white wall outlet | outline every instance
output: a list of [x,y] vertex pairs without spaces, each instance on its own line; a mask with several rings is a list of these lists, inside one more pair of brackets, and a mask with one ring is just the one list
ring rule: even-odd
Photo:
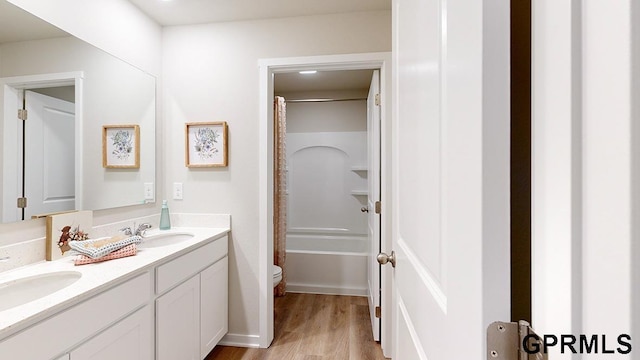
[[183,183],[174,183],[173,186],[173,199],[178,200],[182,200],[183,198]]
[[154,200],[155,196],[154,195],[154,183],[144,183],[144,199],[147,200]]

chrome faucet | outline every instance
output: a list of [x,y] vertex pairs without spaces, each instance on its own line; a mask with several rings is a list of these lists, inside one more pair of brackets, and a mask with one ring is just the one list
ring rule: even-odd
[[125,227],[118,230],[122,232],[126,235],[133,236],[133,235],[138,236],[144,236],[146,231],[152,227],[152,225],[148,223],[142,223],[137,228],[135,223],[134,223],[133,227],[136,230],[132,230],[132,227]]
[[146,230],[150,229],[152,226],[151,224],[147,223],[142,223],[137,227],[135,231],[135,235],[142,236],[144,236],[146,232]]

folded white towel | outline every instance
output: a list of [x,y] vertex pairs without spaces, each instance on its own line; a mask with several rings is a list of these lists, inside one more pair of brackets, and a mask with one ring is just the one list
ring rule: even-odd
[[109,238],[94,239],[79,241],[69,241],[68,244],[72,249],[93,259],[100,258],[131,244],[138,244],[142,241],[142,237],[136,235],[127,237],[120,236]]

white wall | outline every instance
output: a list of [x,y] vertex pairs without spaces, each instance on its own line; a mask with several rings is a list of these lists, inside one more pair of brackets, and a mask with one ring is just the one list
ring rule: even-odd
[[[52,0],[48,1],[32,0],[10,0],[10,2],[26,10],[76,36],[146,71],[155,76],[159,76],[161,68],[161,27],[152,21],[126,0],[102,0],[94,1],[72,0]],[[2,237],[15,241],[32,239],[44,236],[45,228],[44,219],[0,225]],[[94,225],[102,224],[159,212],[159,206],[152,204],[144,206],[136,206],[96,212],[94,216]],[[156,176],[156,190],[162,192],[162,173],[160,169]],[[162,160],[158,154],[156,158],[156,168],[161,169]],[[157,110],[157,118],[162,119],[162,114]],[[161,134],[161,129],[157,127],[157,133]],[[156,87],[161,88],[160,83]]]
[[[332,54],[389,51],[391,47],[390,12],[370,12],[243,22],[171,27],[165,28],[163,35],[163,77],[165,84],[163,101],[166,131],[162,148],[164,154],[167,183],[184,182],[184,201],[169,201],[173,211],[227,213],[232,214],[232,233],[230,239],[230,333],[257,343],[255,336],[259,335],[258,232],[258,163],[260,151],[267,151],[258,147],[259,89],[258,59]],[[184,123],[189,122],[226,120],[229,125],[229,167],[220,169],[187,169],[184,164]]]
[[366,100],[355,100],[355,101],[287,103],[287,133],[329,132],[367,131],[366,117],[367,113]]

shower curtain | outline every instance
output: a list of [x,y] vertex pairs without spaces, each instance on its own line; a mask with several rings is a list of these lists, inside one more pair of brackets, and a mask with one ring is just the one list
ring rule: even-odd
[[286,291],[286,267],[285,263],[286,253],[286,220],[287,212],[286,207],[287,203],[286,184],[286,103],[283,97],[276,96],[274,102],[274,219],[274,264],[282,267],[282,280],[274,290],[275,296],[284,296]]

